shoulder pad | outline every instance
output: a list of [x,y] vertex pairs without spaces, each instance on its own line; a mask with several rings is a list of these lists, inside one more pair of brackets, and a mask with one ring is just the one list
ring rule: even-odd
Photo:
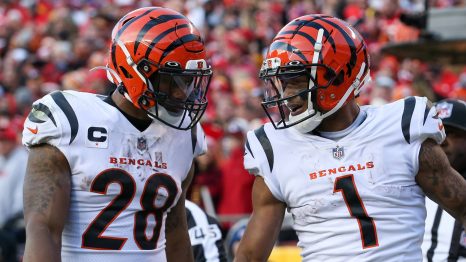
[[24,123],[23,136],[22,142],[25,146],[29,146],[46,143],[56,146],[63,144],[71,144],[76,137],[79,125],[75,112],[61,91],[56,91],[34,102],[30,113]]
[[434,139],[437,143],[442,143],[445,137],[445,132],[441,120],[438,116],[436,109],[428,99],[424,97],[409,97],[404,100],[404,107],[401,122],[401,129],[404,137],[407,143],[412,143],[419,140],[421,143],[428,138]]

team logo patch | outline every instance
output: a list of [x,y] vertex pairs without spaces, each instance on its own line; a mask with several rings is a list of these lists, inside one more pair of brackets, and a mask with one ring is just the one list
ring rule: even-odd
[[453,106],[454,105],[446,102],[443,102],[436,105],[436,107],[438,116],[442,119],[451,117]]
[[337,147],[332,149],[333,156],[334,158],[339,160],[343,158],[344,156],[344,148],[342,147],[337,146]]

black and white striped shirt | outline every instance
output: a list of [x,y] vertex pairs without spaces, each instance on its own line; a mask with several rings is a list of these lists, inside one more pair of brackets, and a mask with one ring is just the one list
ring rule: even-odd
[[437,204],[426,197],[426,207],[427,213],[424,240],[422,245],[423,255],[423,262],[455,262],[457,261],[466,262],[466,235],[460,222],[455,220],[452,216],[445,211]]
[[187,200],[185,204],[187,217],[188,229],[194,256],[196,262],[222,262],[227,261],[225,250],[223,244],[221,231],[217,221],[212,217],[208,215],[199,207],[195,204]]

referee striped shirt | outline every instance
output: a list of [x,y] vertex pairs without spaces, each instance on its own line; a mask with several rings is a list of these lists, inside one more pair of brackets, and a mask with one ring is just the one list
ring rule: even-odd
[[190,239],[193,250],[194,258],[196,262],[222,262],[227,261],[225,250],[223,244],[221,231],[217,221],[212,217],[208,215],[199,207],[195,204],[187,200],[185,202],[188,227]]
[[455,262],[457,261],[466,262],[466,235],[460,222],[455,220],[452,216],[445,211],[436,203],[426,197],[426,208],[427,212],[425,232],[422,247],[424,262]]

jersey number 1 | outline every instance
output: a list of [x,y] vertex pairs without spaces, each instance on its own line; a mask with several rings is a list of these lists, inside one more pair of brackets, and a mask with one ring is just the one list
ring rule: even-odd
[[334,192],[342,192],[343,197],[345,202],[352,217],[356,218],[359,226],[363,249],[374,247],[378,246],[378,241],[376,227],[373,218],[368,216],[367,212],[357,190],[356,186],[354,182],[354,178],[352,174],[343,176],[337,177],[334,184]]
[[[90,224],[82,235],[82,248],[104,250],[120,250],[128,238],[101,236],[109,225],[117,218],[120,213],[128,207],[135,195],[136,191],[136,184],[132,176],[124,170],[118,169],[107,169],[97,175],[91,184],[90,191],[100,194],[106,194],[109,185],[117,182],[120,186],[120,192],[97,216]],[[145,250],[152,250],[156,248],[163,220],[163,214],[173,203],[178,191],[175,181],[167,174],[157,173],[152,175],[147,179],[140,199],[140,203],[142,210],[135,212],[134,219],[133,233],[135,241],[139,248]],[[155,220],[155,225],[150,238],[146,237],[147,217],[152,214]],[[162,195],[164,199],[159,199]]]

